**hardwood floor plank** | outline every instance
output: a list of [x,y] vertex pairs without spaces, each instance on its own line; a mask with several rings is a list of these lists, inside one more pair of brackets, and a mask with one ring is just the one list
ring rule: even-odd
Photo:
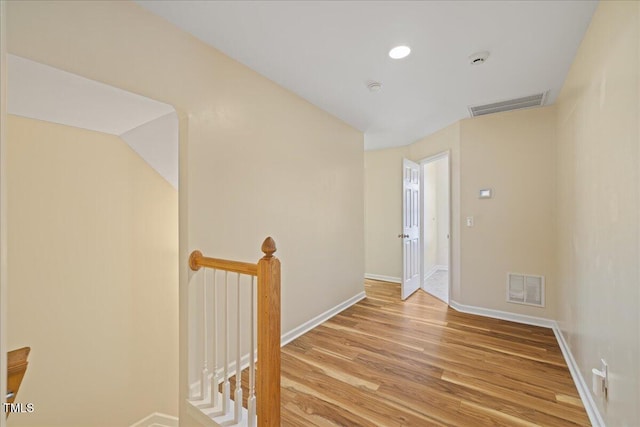
[[344,363],[341,363],[342,367],[325,363],[326,359],[316,353],[315,357],[310,352],[308,353],[309,357],[306,357],[302,354],[298,354],[285,348],[283,352],[293,357],[295,357],[307,364],[317,369],[325,375],[354,387],[362,387],[374,391],[379,388],[379,384],[368,380],[360,378],[347,372],[343,369]]
[[[285,346],[282,351],[282,426],[318,427],[475,426],[589,426],[589,421],[553,333],[550,329],[520,324],[457,312],[438,299],[419,291],[405,301],[400,300],[400,285],[370,280],[365,280],[366,298]],[[243,386],[247,382],[243,372]]]
[[494,382],[498,382],[504,387],[521,391],[529,395],[552,401],[557,401],[555,392],[549,389],[555,385],[552,380],[542,380],[543,385],[536,384],[528,381],[521,375],[514,375],[508,372],[501,372],[500,366],[490,366],[485,362],[468,358],[463,354],[446,354],[438,353],[436,349],[434,353],[424,352],[428,357],[427,361],[430,365],[438,367],[446,372],[465,376],[472,379],[489,383]]
[[328,401],[332,399],[321,398],[315,392],[288,379],[283,379],[282,387],[283,391],[282,395],[282,399],[288,401],[282,407],[286,410],[281,412],[283,425],[301,427],[311,426],[326,427],[357,425],[360,426],[373,426],[375,425],[350,413],[341,409],[342,408]]
[[[359,388],[345,384],[339,384],[316,376],[313,367],[303,367],[304,362],[299,360],[293,361],[288,358],[288,363],[298,365],[295,374],[291,372],[283,378],[283,385],[306,395],[312,400],[320,399],[325,402],[338,407],[341,415],[359,419],[357,421],[352,420],[350,425],[396,426],[413,425],[419,425],[420,420],[408,412],[395,409],[386,402],[377,398],[377,394],[366,388]],[[283,361],[285,356],[283,353]]]
[[442,379],[464,387],[482,392],[484,395],[491,396],[505,400],[511,403],[519,404],[521,401],[526,399],[530,404],[535,406],[538,410],[550,415],[564,418],[573,422],[581,422],[583,419],[583,411],[577,408],[570,408],[558,405],[556,399],[550,400],[530,395],[517,389],[492,384],[485,381],[480,381],[472,377],[448,372],[443,372]]
[[478,421],[482,421],[481,424],[484,425],[513,426],[532,427],[538,426],[537,424],[524,420],[518,417],[507,414],[469,402],[462,402],[460,410],[461,414],[467,414],[469,418]]

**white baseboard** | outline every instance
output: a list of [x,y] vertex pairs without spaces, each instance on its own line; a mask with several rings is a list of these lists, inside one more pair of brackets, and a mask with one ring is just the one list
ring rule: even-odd
[[130,426],[131,427],[179,427],[179,419],[176,417],[161,413],[155,412],[140,420]]
[[235,412],[235,403],[231,400],[230,410],[225,414],[222,410],[223,408],[222,404],[223,398],[222,393],[216,391],[218,398],[217,405],[212,405],[211,396],[201,400],[187,400],[186,410],[190,417],[194,418],[200,426],[217,427],[233,426],[240,427],[248,427],[248,410],[244,407],[240,408],[241,413],[239,423],[234,422]]
[[425,272],[424,277],[424,281],[425,281],[434,274],[438,271],[438,265],[433,265],[429,270]]
[[368,273],[364,275],[366,279],[376,280],[389,282],[396,283],[401,283],[402,279],[398,277],[387,276],[374,274],[368,274]]
[[556,323],[554,320],[532,316],[524,315],[508,312],[474,306],[465,305],[450,299],[449,305],[456,310],[465,313],[473,314],[487,317],[510,321],[523,324],[553,328]]
[[605,427],[605,424],[585,380],[582,375],[567,343],[559,327],[558,323],[554,320],[550,319],[518,314],[468,305],[461,304],[451,299],[449,305],[457,311],[472,314],[530,325],[545,327],[552,329],[576,387],[591,423],[593,427]]
[[436,268],[438,270],[447,271],[449,270],[449,266],[447,265],[437,265]]
[[319,315],[281,336],[281,346],[285,345],[302,335],[329,319],[334,316],[365,298],[367,294],[363,291]]
[[563,355],[568,366],[573,379],[590,421],[593,427],[605,427],[605,424],[594,400],[591,392],[586,382],[581,373],[577,364],[557,322],[554,322],[554,327],[552,328]]

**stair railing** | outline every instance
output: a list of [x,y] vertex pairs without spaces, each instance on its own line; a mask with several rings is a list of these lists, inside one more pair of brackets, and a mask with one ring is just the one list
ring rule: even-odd
[[[280,342],[281,332],[280,293],[280,260],[273,255],[276,251],[276,245],[272,237],[266,237],[261,248],[264,255],[256,264],[205,257],[198,249],[192,252],[189,259],[189,266],[194,272],[203,268],[213,270],[213,308],[207,305],[207,281],[204,275],[202,291],[202,323],[204,360],[200,381],[200,393],[197,403],[192,402],[197,408],[208,408],[207,416],[212,419],[214,425],[235,425],[267,427],[280,426]],[[249,347],[248,353],[241,359],[241,320],[240,275],[251,276],[250,292]],[[230,274],[235,273],[236,300],[236,361],[229,363],[229,341],[230,327],[228,294]],[[220,317],[214,310],[213,316],[207,316],[208,309],[216,310],[220,304],[216,303],[218,272],[223,272],[222,306],[224,311]],[[247,404],[247,410],[243,409],[241,372],[247,358],[249,374]],[[254,282],[257,277],[257,377],[255,360],[254,299]],[[229,377],[235,369],[235,392],[232,406]],[[209,348],[213,351],[214,367],[210,374],[207,364]],[[221,346],[224,361],[220,370],[218,364],[218,346]],[[213,343],[206,343],[209,335],[213,335]],[[213,322],[206,321],[212,317]],[[207,333],[211,327],[212,334]]]
[[12,411],[11,404],[13,404],[28,366],[28,358],[30,351],[30,347],[24,347],[19,349],[11,351],[7,353],[7,381],[6,404],[3,408],[7,418]]

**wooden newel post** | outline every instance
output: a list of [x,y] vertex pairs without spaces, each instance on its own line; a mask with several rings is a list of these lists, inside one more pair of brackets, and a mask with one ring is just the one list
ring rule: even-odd
[[276,252],[276,246],[274,240],[268,236],[262,244],[262,252],[266,255],[258,261],[258,300],[257,304],[258,320],[257,324],[258,330],[257,402],[257,410],[258,426],[263,427],[280,427],[280,368],[281,364],[280,345],[281,332],[280,291],[280,260],[272,255]]

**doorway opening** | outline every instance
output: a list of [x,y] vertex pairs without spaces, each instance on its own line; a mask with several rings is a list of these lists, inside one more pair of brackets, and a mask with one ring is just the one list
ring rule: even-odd
[[449,300],[450,280],[449,268],[450,262],[450,161],[448,151],[426,159],[421,162],[423,214],[422,219],[422,250],[423,272],[422,289],[448,304]]

